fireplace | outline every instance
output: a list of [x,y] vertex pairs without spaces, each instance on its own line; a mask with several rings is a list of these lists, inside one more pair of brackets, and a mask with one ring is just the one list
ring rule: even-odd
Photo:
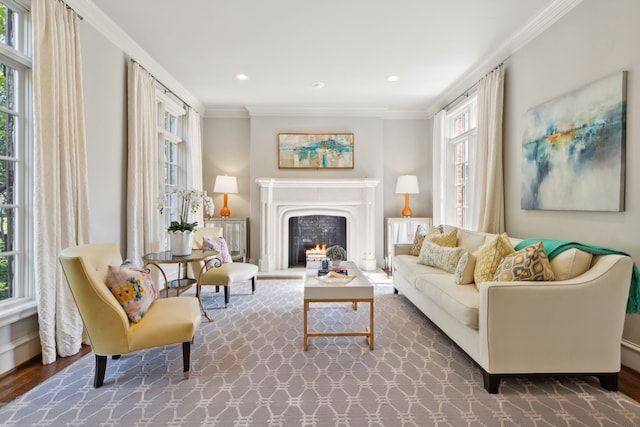
[[375,247],[376,236],[375,217],[375,188],[380,180],[367,178],[358,179],[299,179],[277,178],[258,178],[256,182],[260,188],[260,253],[259,266],[261,271],[267,272],[289,268],[289,248],[290,244],[289,219],[293,217],[323,215],[344,217],[346,224],[346,246],[349,261],[354,261],[362,270],[376,270]]
[[[312,256],[320,255],[323,249],[335,245],[339,245],[348,251],[346,239],[346,218],[342,216],[326,215],[304,215],[289,218],[289,267],[305,266],[309,252],[313,252]],[[318,258],[325,258],[321,256]]]

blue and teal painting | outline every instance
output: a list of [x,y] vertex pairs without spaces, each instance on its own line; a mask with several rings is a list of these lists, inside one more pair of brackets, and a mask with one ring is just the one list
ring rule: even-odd
[[279,168],[310,168],[314,169],[337,168],[353,168],[354,164],[353,160],[354,138],[353,133],[331,134],[286,134],[282,133],[278,135],[279,143]]
[[529,110],[525,115],[522,151],[522,184],[521,205],[523,209],[557,210],[624,211],[625,140],[626,124],[626,71],[621,71]]

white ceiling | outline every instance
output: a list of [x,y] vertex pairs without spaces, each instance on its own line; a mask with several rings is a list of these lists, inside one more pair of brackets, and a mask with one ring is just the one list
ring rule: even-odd
[[[262,108],[286,108],[381,109],[398,112],[426,112],[452,87],[490,57],[519,32],[552,8],[559,0],[265,0],[192,0],[181,2],[169,0],[94,0],[92,1],[207,109]],[[311,84],[317,81],[325,82],[325,88],[315,90]],[[239,81],[234,77],[240,73],[248,74],[249,80]],[[389,75],[398,75],[400,80],[392,83],[387,81]]]

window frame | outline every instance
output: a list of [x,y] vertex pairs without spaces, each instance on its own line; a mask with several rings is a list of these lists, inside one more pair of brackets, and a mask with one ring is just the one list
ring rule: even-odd
[[[164,88],[158,88],[156,93],[158,104],[158,175],[158,179],[160,194],[173,187],[184,187],[187,181],[186,168],[187,157],[186,148],[185,133],[186,125],[185,121],[187,112],[181,103],[165,92]],[[168,235],[163,232],[167,229],[171,221],[177,219],[177,205],[165,202],[164,208],[159,220],[161,236],[165,236],[164,242],[165,248],[169,248]],[[176,157],[173,162],[168,162],[165,153],[165,147],[167,142],[175,145],[176,151]],[[168,166],[175,165],[176,179],[174,183],[167,184],[165,172]],[[176,118],[176,125],[175,132],[173,132],[165,126],[165,114],[170,114]]]
[[[14,247],[10,253],[15,254],[15,272],[12,297],[0,301],[0,327],[30,316],[36,312],[36,293],[34,281],[34,264],[32,258],[34,248],[33,233],[33,208],[32,197],[34,189],[33,177],[29,172],[35,160],[32,74],[32,33],[30,3],[25,1],[5,0],[0,2],[17,13],[16,44],[15,48],[0,42],[0,62],[16,70],[16,94],[15,105],[11,114],[15,114],[14,131],[15,148],[14,157],[15,167],[14,182],[15,188],[13,205],[15,210]],[[3,107],[3,113],[10,110]],[[3,256],[10,252],[2,252]]]
[[[444,123],[444,139],[443,143],[444,167],[442,172],[444,184],[443,188],[444,222],[448,224],[467,229],[471,228],[471,216],[464,214],[473,211],[473,177],[475,170],[475,156],[477,133],[477,94],[472,94],[464,101],[447,111]],[[466,127],[458,133],[454,134],[456,119],[465,114],[468,114]],[[466,156],[466,161],[459,159],[456,148],[461,147]],[[460,179],[457,178],[457,171],[460,164],[467,174]]]

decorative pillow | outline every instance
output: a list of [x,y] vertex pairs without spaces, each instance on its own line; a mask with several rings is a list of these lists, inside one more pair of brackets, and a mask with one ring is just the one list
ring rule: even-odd
[[572,248],[560,253],[551,260],[550,264],[556,280],[569,280],[585,272],[590,268],[593,256],[594,255],[576,248]]
[[423,243],[419,257],[417,262],[424,265],[440,268],[450,273],[454,273],[459,260],[464,252],[464,248],[453,248],[441,246],[426,240]]
[[504,257],[497,269],[494,278],[495,281],[545,281],[554,280],[554,274],[541,242],[537,242],[518,251]]
[[474,283],[474,272],[476,261],[476,257],[473,253],[469,252],[465,252],[461,257],[456,267],[454,275],[454,280],[456,284],[464,285]]
[[497,235],[479,249],[476,255],[477,257],[474,273],[474,280],[477,287],[482,283],[488,281],[493,281],[495,273],[503,258],[507,255],[515,251],[506,233]]
[[457,228],[453,228],[446,232],[440,232],[440,229],[437,227],[431,227],[425,239],[436,244],[440,246],[447,247],[457,247]]
[[130,321],[136,323],[141,320],[153,302],[157,297],[157,291],[147,270],[133,264],[129,260],[125,260],[120,266],[108,266],[106,280],[106,284],[125,311]]
[[420,250],[425,237],[427,235],[427,231],[422,225],[418,225],[415,233],[413,243],[411,249],[410,247],[409,255],[419,256]]
[[212,239],[205,236],[203,240],[202,248],[206,250],[213,250],[218,252],[220,261],[223,263],[232,263],[233,261],[228,249],[228,247],[225,240],[222,236]]

